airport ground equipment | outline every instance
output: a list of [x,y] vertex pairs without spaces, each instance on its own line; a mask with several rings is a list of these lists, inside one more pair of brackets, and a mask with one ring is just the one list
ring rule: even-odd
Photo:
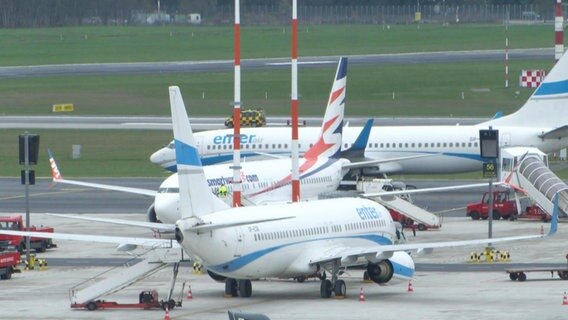
[[[0,216],[0,229],[8,230],[21,231],[44,232],[54,233],[54,227],[36,226],[31,226],[30,230],[26,230],[22,216]],[[54,248],[56,246],[51,239],[32,237],[30,239],[30,248],[38,252],[45,252],[49,248]],[[21,254],[26,250],[25,237],[16,235],[0,235],[0,241],[9,241],[10,245],[16,247]]]
[[13,246],[9,245],[8,241],[2,241],[0,244],[0,279],[5,280],[11,279],[13,273],[17,273],[21,271],[17,267],[20,260],[20,253]]
[[[370,198],[385,206],[389,211],[393,219],[401,223],[403,227],[421,230],[436,229],[441,227],[441,223],[439,217],[413,204],[410,195],[392,196],[384,195],[386,196],[374,197]],[[386,192],[396,190],[412,190],[417,188],[399,181],[393,181],[390,179],[374,179],[360,179],[357,182],[357,191],[364,193],[377,193],[382,190]]]
[[536,148],[516,147],[502,148],[500,157],[501,165],[501,176],[503,180],[510,184],[523,191],[537,204],[547,213],[552,213],[554,196],[558,193],[559,211],[559,217],[568,217],[568,186],[548,168],[548,156]]
[[[178,270],[179,264],[183,256],[181,248],[154,248],[137,257],[141,261],[131,266],[128,263],[108,270],[71,288],[70,293],[71,307],[76,306],[80,308],[86,307],[90,310],[89,306],[97,306],[97,301],[100,302],[102,297],[114,293],[135,283],[168,266],[174,266],[174,272],[170,291],[166,300],[170,309],[174,308],[176,304],[172,298],[175,280]],[[107,308],[112,307],[110,304],[106,304]]]
[[[493,192],[493,219],[496,220],[503,218],[504,220],[512,218],[517,215],[517,205],[515,199],[511,196],[511,192],[508,190],[499,190]],[[487,219],[489,211],[489,204],[490,196],[489,192],[485,192],[480,202],[470,203],[466,205],[466,216],[471,218],[472,220]]]
[[[260,109],[247,109],[241,111],[240,116],[241,127],[261,127],[266,125],[266,116],[264,110]],[[229,128],[233,128],[234,124],[233,114],[225,120],[225,126]]]
[[[536,272],[545,272],[550,273],[552,279],[556,273],[559,278],[563,280],[568,280],[568,264],[563,266],[538,267],[528,268],[516,268],[504,270],[509,274],[509,278],[513,281],[517,281],[524,282],[527,278],[527,273]],[[568,254],[566,257],[568,261]]]
[[[140,292],[138,299],[138,303],[120,303],[112,301],[101,300],[91,301],[87,303],[79,304],[72,304],[70,308],[79,309],[87,309],[91,311],[99,309],[142,309],[146,310],[155,309],[166,309],[166,305],[169,309],[173,309],[168,302],[159,299],[157,290],[147,290]],[[177,307],[182,307],[182,300],[180,297],[172,306]]]

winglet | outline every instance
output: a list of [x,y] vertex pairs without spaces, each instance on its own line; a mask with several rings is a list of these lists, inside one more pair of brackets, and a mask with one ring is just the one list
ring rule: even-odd
[[366,123],[361,132],[355,141],[350,148],[341,152],[341,158],[354,159],[363,158],[366,147],[368,142],[374,119],[370,118]]
[[546,236],[550,236],[554,235],[557,231],[558,223],[559,201],[559,193],[557,192],[554,197],[554,204],[553,211],[551,219],[551,223],[549,232]]
[[50,149],[48,149],[49,161],[51,169],[52,177],[53,182],[57,182],[59,180],[63,180],[63,178],[58,168],[54,158]]

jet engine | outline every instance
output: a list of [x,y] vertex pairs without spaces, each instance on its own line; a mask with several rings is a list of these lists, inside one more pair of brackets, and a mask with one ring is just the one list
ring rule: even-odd
[[157,222],[159,223],[162,222],[157,219],[157,215],[155,210],[154,203],[152,203],[152,205],[148,208],[147,213],[147,218],[149,222],[151,222],[155,223]]
[[392,263],[388,260],[383,260],[377,263],[369,263],[367,266],[367,272],[369,279],[378,284],[382,284],[387,282],[391,280],[393,276],[394,271]]

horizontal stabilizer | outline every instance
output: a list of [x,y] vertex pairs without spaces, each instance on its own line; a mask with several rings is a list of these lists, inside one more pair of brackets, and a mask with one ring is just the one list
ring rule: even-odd
[[546,139],[560,139],[568,136],[568,124],[564,126],[560,127],[539,135],[539,138]]

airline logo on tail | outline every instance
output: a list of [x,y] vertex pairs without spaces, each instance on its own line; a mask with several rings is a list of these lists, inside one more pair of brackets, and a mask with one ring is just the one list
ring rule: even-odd
[[315,159],[319,157],[332,158],[339,158],[341,149],[343,121],[344,117],[344,110],[346,93],[347,57],[342,57],[337,68],[335,79],[330,94],[322,127],[321,135],[317,142],[303,155],[307,159]]

